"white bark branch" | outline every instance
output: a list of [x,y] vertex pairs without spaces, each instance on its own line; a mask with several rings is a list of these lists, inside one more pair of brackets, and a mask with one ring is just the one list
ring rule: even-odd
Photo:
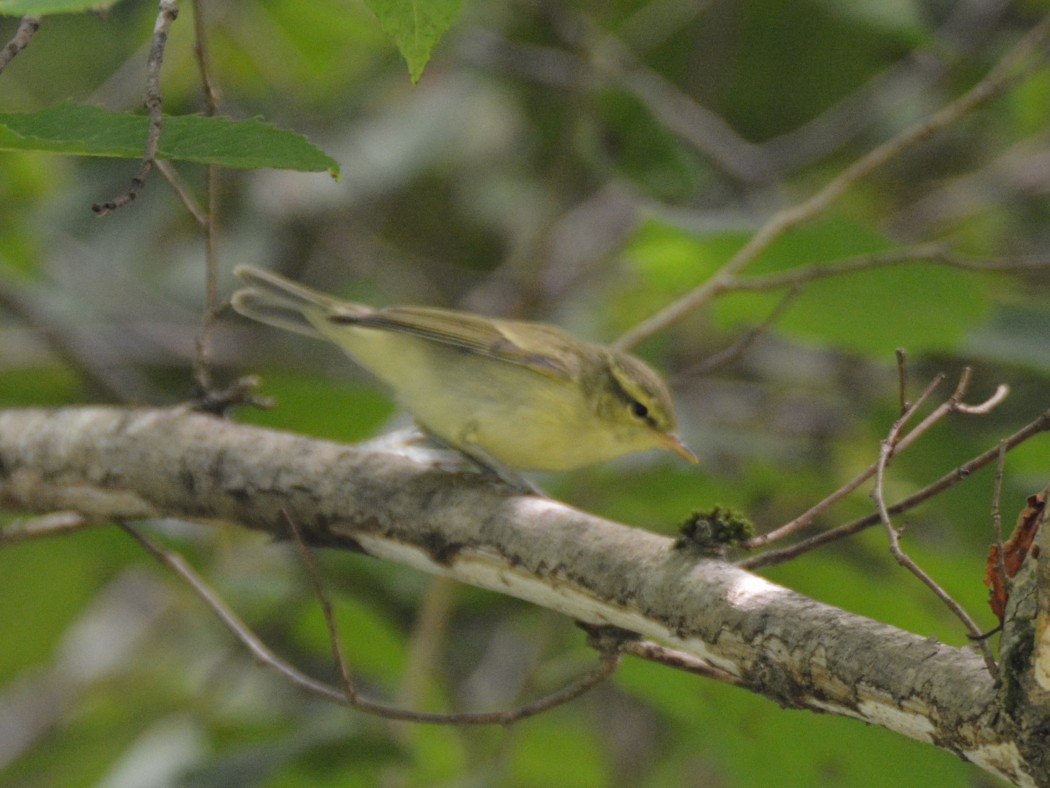
[[[474,473],[451,474],[397,452],[338,444],[245,426],[180,409],[69,408],[0,411],[0,506],[19,512],[79,511],[92,518],[123,519],[170,517],[228,521],[287,537],[286,510],[310,542],[353,549],[523,599],[593,624],[611,624],[656,640],[716,665],[749,688],[785,706],[849,716],[952,751],[995,774],[1022,785],[1050,784],[1050,766],[1027,738],[1027,732],[1001,712],[999,693],[979,656],[820,603],[730,565],[676,549],[669,538],[594,517],[551,500],[509,495],[504,488]],[[1050,704],[1038,698],[1044,722]]]

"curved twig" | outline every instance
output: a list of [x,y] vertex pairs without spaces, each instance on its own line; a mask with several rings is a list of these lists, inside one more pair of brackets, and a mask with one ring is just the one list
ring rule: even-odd
[[[1050,410],[1047,410],[1027,425],[992,448],[951,471],[916,493],[887,507],[889,514],[896,515],[908,511],[970,476],[974,472],[996,460],[1002,451],[1009,451],[1040,433],[1050,431]],[[782,563],[824,545],[852,535],[881,522],[877,512],[855,520],[785,548],[770,551],[736,562],[741,568],[752,569]]]
[[881,522],[886,532],[890,551],[896,561],[915,576],[934,593],[964,625],[970,638],[976,642],[981,651],[992,679],[998,678],[999,672],[986,639],[981,637],[981,630],[961,605],[906,553],[900,545],[900,532],[894,525],[885,501],[884,490],[885,472],[906,422],[914,413],[921,400],[906,411],[892,426],[886,437],[881,441],[872,496]]
[[92,209],[98,216],[103,216],[133,201],[145,185],[146,180],[156,161],[163,120],[162,115],[162,99],[159,86],[160,72],[170,29],[178,14],[177,0],[160,0],[158,14],[155,25],[147,62],[147,75],[145,104],[149,120],[146,144],[139,171],[132,179],[130,188],[122,194],[106,202],[93,204]]
[[[337,688],[310,677],[275,654],[208,585],[183,557],[156,544],[126,522],[119,522],[120,527],[140,543],[144,549],[183,579],[239,641],[243,644],[260,663],[276,671],[292,683],[324,699],[384,718],[415,723],[453,725],[508,725],[541,713],[575,699],[609,678],[618,668],[621,658],[621,650],[609,646],[601,655],[599,663],[594,669],[557,691],[544,696],[528,704],[504,711],[447,713],[416,711],[392,706],[362,697],[352,685],[346,670],[330,605],[317,576],[309,551],[302,552],[321,601],[339,667],[341,688]],[[294,533],[298,533],[294,521],[288,518]]]

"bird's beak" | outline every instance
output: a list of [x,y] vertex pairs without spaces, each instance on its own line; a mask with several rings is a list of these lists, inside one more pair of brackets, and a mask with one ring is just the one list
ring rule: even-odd
[[664,433],[660,435],[661,442],[670,450],[691,463],[695,464],[699,464],[699,459],[695,453],[676,435],[672,433]]

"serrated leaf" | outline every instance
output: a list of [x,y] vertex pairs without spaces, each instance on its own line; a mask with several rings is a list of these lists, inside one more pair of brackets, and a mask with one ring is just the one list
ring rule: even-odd
[[385,33],[393,38],[406,62],[413,84],[418,81],[434,47],[458,15],[462,4],[462,0],[366,0],[366,4],[378,18]]
[[[339,177],[339,164],[299,134],[277,128],[259,119],[236,120],[225,117],[192,116],[165,116],[157,158],[250,169],[261,168],[287,169],[308,172],[328,171],[334,179]],[[0,114],[0,150],[31,150],[78,155],[126,158],[142,157],[149,121],[144,115],[110,112],[97,107],[65,102],[40,112]]]
[[120,0],[0,0],[0,15],[20,16],[27,15],[33,15],[42,16],[50,14],[90,12],[100,12],[106,10],[116,4]]

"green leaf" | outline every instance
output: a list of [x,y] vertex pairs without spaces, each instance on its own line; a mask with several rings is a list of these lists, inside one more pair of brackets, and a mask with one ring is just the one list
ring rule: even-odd
[[418,81],[434,47],[451,25],[461,8],[462,0],[366,0],[366,4],[378,18],[384,31],[393,38],[408,66],[413,84]]
[[49,14],[87,12],[98,12],[106,10],[116,4],[120,0],[0,0],[0,15],[20,16],[27,15],[36,15],[41,16]]
[[[192,115],[193,116],[165,116],[157,158],[224,166],[234,168],[273,168],[312,172],[327,171],[334,179],[339,177],[339,164],[299,134],[277,128],[259,119],[240,120]],[[32,150],[79,155],[130,158],[142,158],[149,120],[143,115],[110,112],[97,107],[65,102],[54,107],[35,113],[0,114],[0,150]]]

